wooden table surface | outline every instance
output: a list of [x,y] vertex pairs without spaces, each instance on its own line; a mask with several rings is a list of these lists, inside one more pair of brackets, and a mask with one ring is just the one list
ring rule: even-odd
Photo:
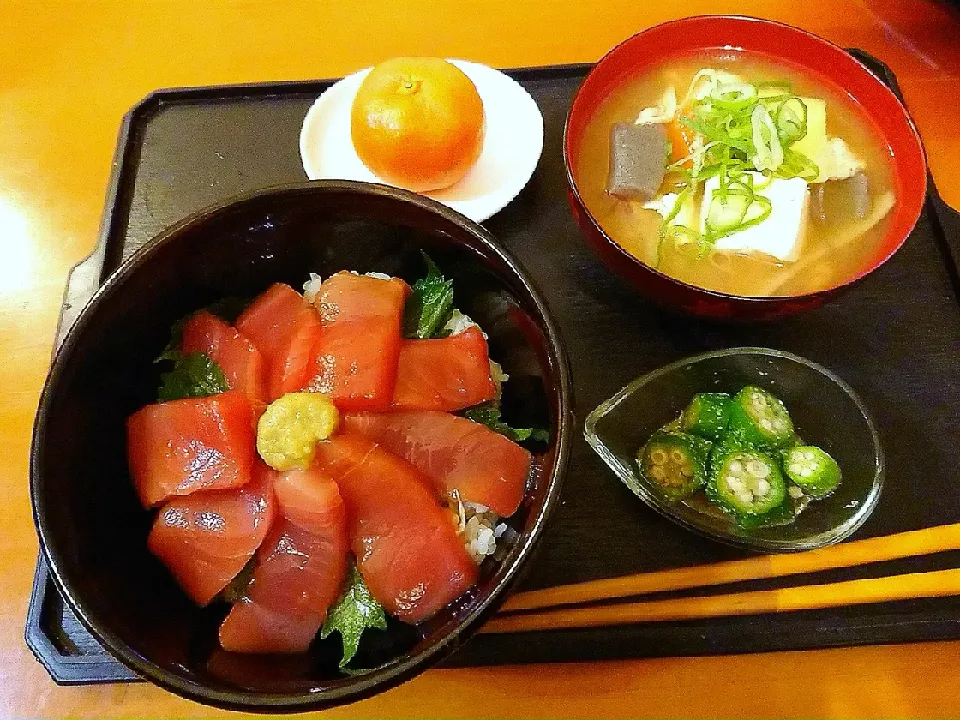
[[[175,697],[147,684],[57,688],[23,644],[23,627],[37,550],[27,485],[31,425],[44,378],[67,271],[94,247],[117,130],[124,112],[148,92],[160,87],[333,77],[397,54],[456,56],[504,67],[592,61],[630,34],[667,19],[706,12],[734,12],[776,19],[807,28],[839,44],[864,48],[887,62],[896,73],[925,142],[933,174],[947,203],[960,208],[960,12],[948,5],[919,0],[755,0],[739,2],[602,0],[394,0],[277,2],[170,0],[136,3],[123,0],[0,0],[0,358],[0,383],[5,401],[0,412],[0,486],[4,500],[0,533],[0,712],[5,717],[209,717],[229,715]],[[882,717],[958,716],[960,642],[710,658],[675,658],[605,663],[432,671],[376,698],[327,713],[328,717],[717,717]]]

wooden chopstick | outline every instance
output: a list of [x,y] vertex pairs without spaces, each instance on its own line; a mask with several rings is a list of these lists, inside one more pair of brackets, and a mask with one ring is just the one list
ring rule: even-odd
[[788,576],[898,559],[960,549],[960,524],[951,524],[874,538],[848,542],[821,549],[792,554],[767,555],[701,566],[687,567],[559,586],[519,593],[507,599],[501,609],[501,613],[615,599],[632,596]]
[[562,629],[575,629],[636,623],[687,620],[691,619],[801,611],[927,597],[940,597],[960,594],[960,568],[898,575],[872,579],[862,579],[826,584],[702,597],[693,597],[582,608],[565,608],[533,614],[497,615],[481,627],[479,633],[510,633]]

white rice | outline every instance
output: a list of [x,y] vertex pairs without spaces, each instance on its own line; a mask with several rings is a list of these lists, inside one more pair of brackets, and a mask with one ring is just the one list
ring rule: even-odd
[[500,364],[490,358],[489,362],[491,379],[495,385],[496,393],[496,400],[499,404],[502,392],[502,384],[507,381],[508,381],[510,376],[504,372]]
[[487,557],[492,556],[497,552],[499,540],[509,541],[516,533],[504,523],[500,522],[499,516],[483,505],[462,501],[454,491],[450,509],[455,509],[457,517],[457,529],[464,543],[465,548],[472,559],[479,564]]
[[303,295],[307,302],[313,304],[320,289],[323,279],[319,274],[311,272],[309,274],[310,278],[303,286]]

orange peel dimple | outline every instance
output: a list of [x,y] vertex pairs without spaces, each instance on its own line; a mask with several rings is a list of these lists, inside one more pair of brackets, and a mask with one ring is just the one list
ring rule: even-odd
[[420,89],[422,84],[422,80],[406,77],[404,77],[401,82],[397,92],[402,95],[409,95],[416,94]]

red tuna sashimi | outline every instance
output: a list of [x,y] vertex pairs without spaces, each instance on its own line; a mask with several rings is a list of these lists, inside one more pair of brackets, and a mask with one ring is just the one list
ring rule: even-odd
[[148,547],[167,567],[187,594],[199,605],[206,605],[240,572],[262,543],[273,521],[275,504],[271,487],[270,469],[259,463],[254,480],[244,487],[233,490],[201,491],[186,497],[175,498],[160,509],[148,538]]
[[151,507],[174,495],[187,495],[198,490],[228,489],[245,485],[250,479],[255,452],[250,403],[238,390],[202,398],[177,400],[149,405],[134,413],[127,421],[128,457],[133,481],[143,506]]
[[320,314],[323,330],[314,352],[314,362],[303,389],[328,394],[340,409],[388,409],[391,404],[396,379],[403,307],[409,288],[401,279],[384,280],[341,271],[323,282],[315,302]]
[[309,306],[300,293],[288,285],[281,283],[276,283],[255,299],[244,311],[237,320],[236,327],[245,336],[252,341],[265,358],[271,358],[285,349],[297,318]]
[[319,341],[322,332],[319,316],[312,307],[299,316],[296,328],[287,346],[286,352],[273,366],[268,385],[271,399],[275,399],[287,393],[299,391],[308,380],[314,357],[314,349]]
[[274,484],[275,493],[283,516],[262,546],[246,598],[236,603],[220,628],[220,643],[226,650],[241,652],[301,652],[307,649],[326,617],[328,610],[339,597],[348,567],[349,549],[345,509],[336,484],[328,476],[314,470],[285,472]]
[[255,300],[238,318],[237,329],[253,343],[263,356],[265,363],[266,400],[271,401],[287,393],[299,390],[307,380],[313,355],[312,351],[320,336],[321,325],[318,313],[300,294],[288,285],[279,283],[272,286]]
[[441,507],[431,486],[412,466],[360,435],[340,434],[317,445],[317,464],[336,479],[347,508],[349,537],[360,573],[373,596],[393,615],[406,622],[417,623],[431,616],[463,593],[477,580],[477,566],[468,556],[448,511]]
[[510,516],[516,511],[524,495],[531,465],[531,456],[529,452],[507,438],[476,422],[443,412],[431,411],[388,413],[349,413],[341,417],[342,428],[364,435],[410,463],[432,480],[442,496],[456,490],[461,499],[486,506],[501,516]]
[[260,353],[251,341],[221,319],[206,311],[199,311],[190,318],[183,329],[181,348],[184,353],[202,352],[206,354],[222,369],[231,389],[237,390],[245,394],[255,411],[262,410],[265,396],[263,360]]
[[394,408],[404,410],[432,410],[455,411],[491,400],[497,392],[491,378],[487,343],[481,331],[474,326],[459,334],[441,339],[408,340],[401,343],[396,384],[392,403]]

